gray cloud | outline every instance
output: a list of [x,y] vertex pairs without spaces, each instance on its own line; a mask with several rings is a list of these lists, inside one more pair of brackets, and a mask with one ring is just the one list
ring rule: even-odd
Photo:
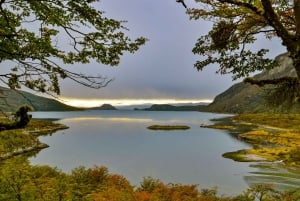
[[[116,79],[110,85],[105,88],[98,90],[87,89],[76,85],[67,81],[62,82],[62,96],[66,97],[97,98],[174,98],[174,97],[187,99],[191,98],[208,99],[212,99],[218,94],[233,84],[230,76],[222,76],[215,73],[217,66],[212,66],[201,72],[197,72],[192,66],[198,58],[191,51],[198,37],[209,31],[210,23],[202,21],[190,21],[183,7],[174,0],[132,0],[128,1],[120,0],[103,0],[96,6],[105,11],[107,16],[122,20],[129,20],[125,25],[130,29],[129,34],[134,37],[141,36],[147,37],[150,41],[135,54],[125,54],[122,59],[121,64],[117,67],[109,67],[93,63],[83,66],[73,67],[89,74],[99,74]],[[280,47],[280,43],[270,43],[263,43],[264,46],[268,45],[276,50],[274,54],[280,53],[284,50]],[[191,0],[186,2],[190,7],[197,6],[195,2]]]

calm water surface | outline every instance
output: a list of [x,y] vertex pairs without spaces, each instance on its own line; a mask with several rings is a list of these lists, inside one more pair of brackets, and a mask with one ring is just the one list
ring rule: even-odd
[[[221,157],[224,152],[248,148],[247,144],[237,140],[225,131],[205,128],[200,128],[200,124],[211,124],[210,119],[222,117],[226,115],[195,112],[161,112],[119,110],[115,111],[93,111],[71,112],[33,112],[33,118],[48,118],[59,119],[57,122],[67,125],[69,129],[57,132],[51,136],[41,137],[40,140],[50,146],[31,159],[32,164],[46,164],[70,172],[73,168],[83,165],[90,168],[95,165],[108,167],[111,173],[122,174],[134,185],[139,185],[143,178],[147,176],[158,178],[164,182],[168,183],[199,184],[199,188],[208,188],[217,186],[220,193],[231,194],[240,193],[247,188],[249,183],[254,183],[257,168],[251,163],[238,163]],[[152,131],[145,128],[154,124],[181,125],[188,125],[192,129],[185,131]]]

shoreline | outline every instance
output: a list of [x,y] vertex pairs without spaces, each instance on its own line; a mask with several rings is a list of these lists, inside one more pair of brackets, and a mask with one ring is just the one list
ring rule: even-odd
[[[42,149],[50,147],[47,144],[40,142],[38,138],[45,135],[50,135],[54,133],[59,130],[62,130],[70,128],[62,124],[51,122],[53,121],[39,120],[33,119],[35,120],[31,120],[27,127],[20,129],[16,129],[15,132],[17,135],[23,137],[23,138],[28,140],[26,143],[14,146],[9,148],[9,150],[0,150],[0,161],[8,159],[18,155],[34,152],[38,151]],[[9,135],[9,131],[2,131],[1,135]],[[3,144],[8,144],[11,142],[3,142]]]
[[[262,114],[246,114],[238,115],[217,119],[213,119],[213,125],[202,125],[199,127],[227,130],[230,134],[235,136],[239,140],[244,141],[252,145],[252,148],[227,152],[222,155],[225,158],[231,159],[238,162],[275,162],[279,161],[289,166],[295,166],[300,167],[300,157],[299,161],[290,158],[289,155],[295,149],[300,147],[300,127],[288,129],[290,125],[281,125],[281,127],[276,127],[263,119],[264,122],[258,122],[263,118],[260,116],[276,119],[278,118],[274,115]],[[32,137],[30,145],[22,145],[14,147],[8,151],[0,150],[0,161],[18,155],[43,149],[49,147],[48,145],[40,142],[38,138],[39,136],[50,135],[59,130],[69,129],[68,127],[62,124],[52,122],[54,121],[33,119],[30,122],[26,128],[20,129],[16,129],[20,134],[30,136]],[[295,118],[293,115],[288,115],[288,119]],[[297,115],[297,120],[300,120],[300,115]],[[293,145],[289,142],[293,139]]]
[[297,125],[300,120],[300,115],[296,114],[242,114],[219,119],[214,119],[214,124],[200,127],[203,127],[226,130],[231,134],[237,137],[238,140],[244,141],[253,146],[249,149],[238,150],[224,153],[223,157],[239,162],[279,162],[287,166],[300,167],[300,158],[293,157],[299,148],[300,146],[300,127]]

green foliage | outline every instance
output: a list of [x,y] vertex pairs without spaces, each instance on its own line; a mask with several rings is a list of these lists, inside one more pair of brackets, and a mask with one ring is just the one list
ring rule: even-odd
[[181,125],[152,125],[146,128],[149,128],[147,129],[154,130],[187,130],[191,128],[189,126]]
[[158,186],[162,184],[158,179],[154,179],[150,177],[145,177],[141,183],[140,184],[140,188],[139,186],[138,191],[144,191],[150,193],[152,193]]
[[16,122],[15,124],[16,128],[23,128],[29,123],[31,119],[31,115],[28,114],[28,112],[34,110],[29,106],[26,105],[22,106],[16,111],[14,115],[15,115]]
[[0,131],[5,130],[9,130],[23,128],[29,123],[31,119],[31,115],[30,115],[26,113],[30,111],[33,109],[29,106],[24,105],[26,106],[21,106],[14,114],[14,121],[12,121],[0,122]]
[[264,35],[267,40],[276,37],[281,38],[283,46],[286,46],[294,63],[296,71],[300,72],[299,60],[300,44],[293,42],[300,37],[298,33],[300,24],[300,17],[294,9],[293,4],[287,1],[251,0],[253,1],[241,0],[197,0],[199,7],[187,10],[189,17],[196,20],[201,19],[212,21],[213,25],[211,31],[206,35],[200,37],[195,45],[192,52],[201,56],[201,59],[195,63],[195,67],[200,70],[211,64],[218,64],[219,68],[218,72],[222,74],[230,73],[233,74],[233,79],[249,76],[251,72],[273,69],[278,63],[267,57],[268,49],[263,48],[259,49],[253,48],[253,44],[257,42],[257,39]]
[[[1,27],[0,34],[0,62],[11,61],[6,63],[11,68],[11,72],[1,75],[1,81],[12,89],[18,89],[22,86],[41,92],[55,93],[60,94],[59,80],[68,78],[87,87],[98,88],[105,86],[110,81],[100,76],[91,76],[73,72],[67,69],[68,64],[72,64],[81,63],[85,64],[93,60],[106,65],[114,66],[119,64],[121,56],[126,52],[134,53],[142,45],[146,42],[145,38],[141,37],[134,39],[129,38],[126,34],[128,30],[123,24],[123,22],[105,17],[104,12],[97,9],[100,0],[68,0],[64,1],[56,0],[51,1],[45,0],[36,1],[14,0],[12,1],[0,1],[0,23]],[[70,41],[69,45],[64,41]]]
[[250,188],[246,190],[243,194],[237,196],[234,200],[239,201],[275,201],[279,200],[286,201],[295,201],[299,199],[299,189],[297,190],[288,191],[284,192],[275,191],[272,185],[260,184],[257,185],[254,185]]
[[300,147],[298,146],[295,147],[288,152],[288,155],[287,160],[291,162],[293,162],[299,164],[300,164]]
[[[0,159],[10,158],[15,155],[24,153],[30,151],[34,151],[45,147],[46,145],[39,143],[38,136],[42,135],[46,135],[57,130],[68,128],[63,125],[58,124],[48,121],[42,121],[32,120],[25,128],[8,130],[4,130],[0,131]],[[2,125],[14,124],[14,122],[10,121],[6,118],[2,117],[0,121]]]
[[87,169],[84,167],[78,167],[73,170],[71,176],[70,175],[71,183],[72,183],[71,188],[72,200],[76,200],[80,201],[89,200],[90,197],[93,192],[97,189],[101,189],[107,181],[108,171],[108,169],[104,167],[96,167],[93,169]]
[[32,183],[30,179],[30,172],[31,174],[30,167],[28,161],[27,161],[22,158],[17,158],[11,161],[6,161],[2,166],[1,164],[0,179],[1,198],[0,200],[6,200],[10,201],[15,200],[19,201],[26,200],[30,200],[34,199],[34,191],[32,187]]
[[300,128],[299,124],[300,118],[300,114],[259,114],[242,114],[226,118],[224,122],[217,122],[217,124],[228,124],[233,127],[228,129],[238,134],[237,138],[253,145],[253,148],[244,150],[239,150],[237,151],[224,153],[223,157],[232,159],[232,160],[245,162],[254,161],[275,161],[282,162],[285,166],[289,166],[299,168],[300,162],[299,152],[300,142]]
[[35,137],[30,135],[25,135],[21,133],[16,130],[11,130],[13,131],[4,131],[0,132],[0,153],[12,152],[13,151],[19,149],[17,148],[22,148],[34,145],[36,142]]

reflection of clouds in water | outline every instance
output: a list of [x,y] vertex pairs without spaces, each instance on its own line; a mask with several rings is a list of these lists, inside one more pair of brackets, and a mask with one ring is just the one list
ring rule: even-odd
[[[73,112],[39,113],[36,115],[47,117],[60,118],[59,122],[70,127],[63,136],[60,131],[51,137],[45,137],[41,140],[51,147],[39,153],[37,157],[31,159],[32,164],[49,164],[69,172],[75,167],[82,165],[89,167],[95,165],[103,165],[108,167],[111,171],[126,176],[133,184],[138,186],[143,177],[148,176],[155,178],[160,178],[163,182],[199,184],[200,188],[207,188],[218,185],[220,193],[242,192],[247,186],[242,176],[251,171],[247,164],[239,163],[235,163],[230,160],[222,158],[222,154],[226,151],[244,149],[249,147],[238,141],[234,141],[221,131],[212,129],[200,128],[200,124],[220,116],[215,114],[194,112],[160,112],[125,110],[119,110],[115,111],[85,111]],[[155,124],[182,124],[190,126],[191,129],[183,132],[179,131],[166,132],[162,131],[155,132],[149,131],[146,127]],[[232,177],[236,173],[240,173],[240,176]]]
[[156,121],[162,123],[178,124],[184,124],[197,125],[201,126],[199,125],[205,125],[212,124],[209,120],[199,119],[189,119],[189,121],[183,120],[185,119],[181,119],[177,118],[179,119],[172,119],[168,120]]
[[98,121],[105,122],[103,121],[110,122],[135,122],[139,123],[150,122],[154,121],[152,119],[142,118],[135,118],[117,117],[108,118],[96,117],[77,117],[73,118],[67,118],[60,121],[63,123],[77,122],[88,121]]

